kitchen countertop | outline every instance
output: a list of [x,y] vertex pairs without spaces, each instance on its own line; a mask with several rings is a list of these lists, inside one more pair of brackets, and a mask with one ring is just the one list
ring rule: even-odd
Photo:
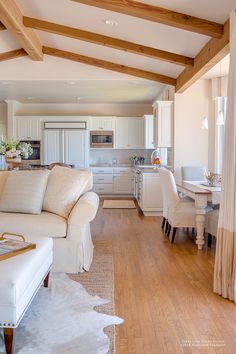
[[96,164],[90,164],[89,167],[134,167],[133,164],[129,164],[127,163],[128,164],[122,163],[124,164],[120,163],[116,164],[102,163],[98,164],[100,163]]

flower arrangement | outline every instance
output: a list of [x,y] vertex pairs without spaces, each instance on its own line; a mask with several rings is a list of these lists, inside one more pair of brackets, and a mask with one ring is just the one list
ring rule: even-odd
[[4,138],[0,143],[0,154],[3,155],[7,158],[13,159],[22,158],[20,157],[27,159],[33,152],[33,150],[30,143],[22,142],[16,139],[10,139]]
[[144,164],[145,158],[141,156],[137,156],[133,155],[128,159],[134,163],[134,165],[140,165]]

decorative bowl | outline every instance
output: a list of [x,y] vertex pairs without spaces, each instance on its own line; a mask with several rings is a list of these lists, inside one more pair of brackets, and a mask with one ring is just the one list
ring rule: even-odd
[[211,186],[217,186],[221,185],[221,174],[219,174],[211,172],[206,172],[205,176],[206,180],[210,187]]

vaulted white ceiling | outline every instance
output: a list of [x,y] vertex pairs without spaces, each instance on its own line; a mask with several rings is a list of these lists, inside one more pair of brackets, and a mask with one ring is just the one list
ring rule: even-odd
[[[211,38],[207,36],[130,16],[82,4],[69,0],[15,0],[24,15],[105,35],[187,56],[194,57]],[[5,61],[0,63],[0,80],[108,80],[112,80],[111,84],[114,85],[114,80],[125,80],[138,81],[134,77],[100,68],[44,55],[44,62],[34,62],[28,57],[24,57]],[[43,45],[60,49],[136,68],[176,78],[185,68],[182,66],[111,48],[36,30]],[[230,12],[236,4],[236,0],[149,0],[144,3],[166,8],[223,24],[229,16]],[[8,31],[0,31],[0,54],[21,47]],[[143,101],[152,100],[153,96],[164,88],[162,84],[140,79],[141,86],[146,88],[146,92],[152,93],[143,97]],[[117,22],[116,26],[105,25],[106,18]],[[98,89],[100,85],[95,85]]]

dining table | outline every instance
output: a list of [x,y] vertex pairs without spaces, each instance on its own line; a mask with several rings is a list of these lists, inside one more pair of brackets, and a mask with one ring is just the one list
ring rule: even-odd
[[194,200],[195,204],[196,216],[196,226],[197,232],[196,243],[199,250],[203,250],[202,249],[205,243],[205,239],[204,232],[206,220],[206,215],[209,202],[214,206],[220,204],[221,186],[211,186],[206,183],[206,181],[182,181],[176,183],[177,188],[178,192],[182,193],[185,196],[187,196]]

